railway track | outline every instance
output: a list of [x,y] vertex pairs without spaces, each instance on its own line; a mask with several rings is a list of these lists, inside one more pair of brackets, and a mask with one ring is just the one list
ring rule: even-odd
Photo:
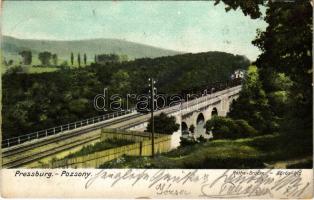
[[125,117],[119,119],[105,123],[100,124],[90,127],[75,131],[74,133],[63,134],[57,135],[53,138],[32,144],[27,145],[8,150],[4,150],[2,154],[2,161],[3,159],[2,168],[11,168],[18,167],[24,164],[26,164],[56,153],[69,149],[76,147],[80,145],[100,138],[100,135],[85,138],[85,139],[73,142],[62,146],[49,149],[44,152],[38,152],[18,157],[7,162],[4,161],[4,158],[13,157],[19,154],[25,153],[26,151],[47,145],[55,143],[69,139],[97,129],[120,123],[127,120],[133,119],[142,115],[143,114],[139,113]]
[[[125,129],[129,128],[136,125],[148,120],[149,116],[147,117],[142,113],[137,113],[106,122],[102,122],[94,125],[90,127],[81,127],[83,128],[69,131],[70,132],[47,136],[51,138],[39,139],[35,142],[24,143],[19,146],[13,146],[12,148],[4,149],[2,151],[2,162],[3,168],[10,168],[19,167],[25,164],[33,162],[40,159],[63,151],[69,149],[74,148],[88,142],[99,139],[100,135],[98,134],[92,134],[85,138],[79,138],[63,145],[57,146],[53,146],[52,144],[68,140],[84,134],[91,131],[110,126],[114,128]],[[47,148],[44,152],[38,151],[36,153],[36,150],[45,145],[50,145],[53,147]],[[173,108],[165,112],[168,114],[177,111]],[[128,121],[137,118],[139,120],[132,121]],[[211,97],[212,98],[216,98],[218,94]],[[156,114],[163,111],[156,111]],[[188,106],[194,106],[193,105]],[[34,150],[34,152],[31,151]]]
[[37,160],[53,154],[66,150],[82,145],[82,144],[90,142],[96,140],[100,138],[99,134],[98,136],[91,137],[87,139],[64,145],[63,146],[50,149],[44,152],[40,152],[35,154],[26,156],[15,160],[4,163],[3,164],[3,168],[11,168],[18,167],[22,165],[30,163]]

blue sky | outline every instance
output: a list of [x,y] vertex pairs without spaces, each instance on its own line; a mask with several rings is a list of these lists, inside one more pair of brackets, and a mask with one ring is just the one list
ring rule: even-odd
[[252,20],[248,16],[244,16],[241,10],[225,12],[224,3],[214,6],[214,2],[202,1],[182,2],[160,1],[156,2],[140,1],[126,1],[122,2],[114,1],[97,1],[93,2],[87,1],[4,1],[2,11],[2,34],[20,38],[35,39],[68,40],[72,40],[94,38],[112,38],[123,39],[169,49],[190,52],[215,51],[224,51],[236,54],[245,55],[253,61],[259,53],[258,49],[251,44],[256,35],[256,29],[265,29],[266,23],[262,20]]

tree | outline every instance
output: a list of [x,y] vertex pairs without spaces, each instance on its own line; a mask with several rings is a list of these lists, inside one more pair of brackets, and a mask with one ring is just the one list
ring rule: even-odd
[[225,9],[227,12],[231,10],[231,9],[236,10],[239,8],[241,9],[244,14],[244,15],[248,15],[253,19],[259,18],[260,17],[262,13],[260,11],[259,7],[260,5],[264,5],[265,0],[247,0],[243,1],[231,0],[216,0],[215,2],[215,6],[216,5],[221,2],[221,1],[227,5],[227,6]]
[[69,110],[77,114],[79,114],[85,111],[88,107],[88,105],[89,101],[87,99],[83,98],[78,98],[80,99],[75,99],[70,102],[69,105]]
[[[274,98],[271,93],[277,92],[274,88],[274,84],[268,81],[272,74],[281,73],[291,81],[290,87],[285,89],[284,93],[280,91],[279,96],[286,98],[285,104],[287,109],[284,112],[280,109],[273,109],[276,115],[283,117],[280,124],[280,132],[282,136],[281,148],[285,148],[288,151],[296,147],[295,151],[300,155],[301,151],[309,155],[313,155],[313,131],[313,111],[312,107],[313,103],[312,77],[313,75],[312,63],[313,21],[313,2],[308,0],[288,1],[267,1],[267,8],[264,20],[268,23],[268,27],[263,31],[259,30],[256,38],[252,43],[262,51],[255,64],[259,69],[262,84],[269,98]],[[235,9],[240,6],[244,13],[249,14],[253,19],[260,16],[258,5],[263,4],[263,0],[236,1],[238,0],[221,0],[229,7]],[[278,101],[271,100],[271,107],[277,107]]]
[[85,52],[84,54],[84,65],[88,64],[87,63],[87,57]]
[[124,54],[119,56],[120,57],[119,61],[120,59],[120,62],[124,62],[128,61],[128,56]]
[[71,53],[71,63],[72,67],[74,63],[74,55],[72,51]]
[[99,54],[101,55],[97,55],[96,61],[99,63],[104,64],[112,63],[116,63],[119,62],[120,58],[118,55],[114,54]]
[[79,52],[77,59],[79,68],[81,65],[81,60],[80,53]]
[[261,81],[259,75],[257,67],[251,66],[248,70],[238,99],[231,105],[230,110],[228,116],[234,119],[243,119],[247,121],[252,126],[257,130],[262,133],[271,133],[275,130],[276,126],[273,114],[270,109],[269,103],[265,92],[263,89]]
[[117,72],[112,75],[111,86],[111,88],[112,92],[120,94],[125,94],[131,91],[130,82],[130,76],[128,71],[124,70],[118,70]]
[[[169,117],[164,113],[159,114],[161,115],[155,116],[154,117],[154,132],[158,133],[167,134],[171,134],[179,130],[180,125],[176,123],[175,117],[173,116]],[[149,123],[148,123],[146,131],[150,132],[152,131],[151,122],[152,124],[151,119],[150,119]]]
[[8,62],[8,66],[14,65],[13,64],[13,60],[11,58]]
[[282,3],[269,1],[267,10],[265,20],[269,25],[267,29],[263,32],[259,31],[257,38],[252,42],[263,51],[256,61],[257,66],[262,69],[262,75],[265,80],[263,83],[265,86],[269,70],[285,74],[292,82],[292,86],[288,89],[289,109],[285,114],[282,133],[291,134],[292,137],[301,137],[312,138],[313,118],[312,107],[313,101],[312,84],[312,28],[313,30],[312,19],[313,9],[309,1],[301,0],[289,3]]
[[[312,22],[313,7],[310,0],[301,0],[299,1],[286,2],[278,1],[267,1],[267,7],[265,19],[268,25],[265,31],[258,31],[257,37],[252,43],[262,51],[256,62],[257,67],[260,68],[261,80],[264,87],[267,92],[273,92],[268,80],[270,73],[284,73],[293,83],[291,87],[287,90],[289,95],[289,107],[294,108],[286,112],[285,121],[289,121],[292,123],[284,123],[292,125],[284,131],[291,132],[296,132],[305,133],[312,135],[311,131],[313,126],[312,120],[313,116],[312,109],[313,98],[312,91],[312,31],[313,27]],[[245,14],[249,14],[253,18],[260,17],[261,14],[257,6],[265,3],[261,0],[237,1],[221,0],[229,7],[233,9],[240,7]],[[217,0],[217,3],[221,2]]]
[[58,62],[58,58],[57,54],[53,54],[52,57],[52,59],[53,65],[57,66]]
[[23,59],[22,62],[22,64],[26,65],[30,65],[32,62],[32,52],[27,50],[26,50],[19,52],[19,55],[21,55]]
[[52,55],[50,52],[44,51],[46,52],[40,52],[38,55],[39,60],[41,61],[42,65],[46,66],[50,65],[50,62]]

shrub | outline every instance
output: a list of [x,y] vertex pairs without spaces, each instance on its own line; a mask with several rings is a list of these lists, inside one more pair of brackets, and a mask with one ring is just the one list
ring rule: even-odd
[[183,147],[196,144],[199,143],[192,137],[180,137],[180,147]]
[[234,139],[247,137],[256,136],[257,132],[253,127],[249,125],[247,121],[243,120],[234,120],[228,117],[214,116],[212,119],[207,121],[205,125],[206,130],[207,132],[212,131],[213,137],[215,139]]
[[5,72],[8,74],[24,73],[25,73],[25,68],[24,68],[20,66],[15,66],[13,67],[7,68],[9,69]]
[[[180,125],[176,123],[176,121],[175,117],[171,116],[167,116],[166,114],[162,112],[160,115],[156,116],[154,116],[154,131],[158,133],[167,134],[169,134],[170,135],[179,130]],[[151,119],[150,119],[146,130],[147,132],[151,132],[152,126],[151,128],[152,124]]]
[[207,139],[205,139],[201,134],[197,139],[197,140],[199,143],[203,143],[207,141]]
[[235,134],[231,134],[233,133],[235,129],[235,125],[234,121],[229,118],[222,117],[218,116],[214,116],[212,119],[206,122],[205,127],[207,132],[212,131],[214,140],[215,139],[220,139],[231,138],[235,137]]
[[257,131],[251,126],[249,125],[247,121],[240,119],[242,120],[237,120],[233,121],[237,124],[238,131],[241,136],[242,134],[242,137],[248,137],[255,136],[257,135]]

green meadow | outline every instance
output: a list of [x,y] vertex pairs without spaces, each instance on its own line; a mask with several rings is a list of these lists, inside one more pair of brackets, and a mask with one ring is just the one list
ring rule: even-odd
[[170,152],[158,155],[153,159],[150,157],[125,156],[104,164],[99,168],[170,168],[201,169],[215,169],[234,168],[238,169],[257,168],[312,168],[312,162],[311,153],[306,153],[306,150],[311,148],[311,141],[297,141],[303,145],[302,153],[296,146],[290,145],[284,147],[281,143],[285,140],[278,134],[273,134],[271,135],[266,135],[249,138],[244,138],[233,140],[210,140],[202,143],[180,147],[171,151]]

